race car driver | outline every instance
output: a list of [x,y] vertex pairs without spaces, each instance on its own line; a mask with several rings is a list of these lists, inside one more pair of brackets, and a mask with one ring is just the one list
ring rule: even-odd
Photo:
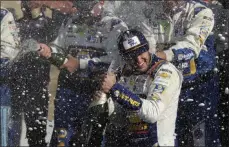
[[121,34],[118,40],[118,48],[122,57],[126,63],[123,67],[120,79],[117,81],[114,73],[108,72],[104,79],[102,85],[102,91],[110,95],[108,101],[109,113],[111,113],[105,133],[105,146],[171,146],[175,146],[175,126],[179,96],[182,84],[183,78],[182,74],[175,66],[168,62],[157,57],[153,54],[149,52],[149,43],[141,32],[133,29],[125,31]]
[[184,1],[173,0],[164,2],[154,1],[130,1],[126,2],[122,1],[106,1],[104,5],[103,18],[104,24],[115,22],[121,25],[125,24],[130,28],[135,28],[143,32],[150,44],[150,52],[156,52],[157,56],[172,62],[182,71],[184,78],[183,88],[181,92],[177,126],[178,142],[180,146],[192,145],[203,146],[211,146],[219,143],[218,141],[219,137],[217,125],[217,117],[213,117],[217,113],[218,93],[217,83],[218,81],[217,76],[214,71],[216,64],[215,56],[214,39],[211,33],[214,23],[214,19],[212,11],[204,5],[194,1]]

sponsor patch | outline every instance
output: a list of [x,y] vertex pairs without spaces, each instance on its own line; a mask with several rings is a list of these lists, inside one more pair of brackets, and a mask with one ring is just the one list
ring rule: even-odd
[[129,123],[129,131],[135,133],[139,133],[143,131],[147,131],[149,127],[148,124],[149,123],[146,123],[143,121],[141,119],[138,115],[137,111],[128,111],[127,113],[127,117],[129,121],[130,125]]
[[120,98],[129,103],[130,105],[138,107],[140,106],[140,103],[139,102],[135,100],[130,98],[129,96],[124,94],[125,93],[121,93],[119,96],[119,98]]
[[178,61],[184,60],[185,61],[192,59],[194,57],[194,53],[192,51],[191,53],[185,54],[178,54]]
[[159,76],[157,76],[154,81],[154,84],[159,84],[164,86],[168,86],[169,85],[168,80],[164,80],[166,79]]
[[152,101],[153,100],[157,102],[161,100],[158,96],[152,95],[151,99],[152,97]]
[[65,138],[67,135],[67,130],[65,128],[61,128],[57,131],[59,131],[58,134],[58,138]]
[[213,20],[211,17],[203,16],[203,20],[204,19],[211,21]]
[[172,74],[172,71],[167,69],[161,68],[160,71],[167,72],[171,74]]
[[141,122],[141,120],[137,113],[132,111],[130,111],[129,110],[128,115],[129,122],[133,123],[137,123]]
[[141,44],[140,43],[140,42],[137,36],[133,36],[135,37],[130,38],[127,40],[123,42],[123,47],[124,45],[125,50],[127,50],[134,47]]
[[206,38],[209,32],[209,28],[207,27],[201,27],[200,30],[200,36],[204,37],[205,38]]
[[170,78],[170,74],[167,73],[167,72],[163,72],[159,74],[160,77],[165,78]]
[[153,85],[153,92],[156,93],[161,93],[165,90],[166,86],[160,84],[157,84]]
[[180,69],[188,68],[189,67],[189,63],[187,62],[185,62],[178,65],[179,70]]
[[[144,134],[148,133],[148,129],[149,128],[147,123],[141,122],[142,123],[134,124],[130,124],[129,126],[129,130],[130,132],[134,132],[140,134]],[[141,132],[143,131],[147,131],[147,132]]]

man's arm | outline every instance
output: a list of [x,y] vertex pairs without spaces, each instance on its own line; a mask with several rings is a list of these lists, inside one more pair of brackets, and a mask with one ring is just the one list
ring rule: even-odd
[[[157,121],[161,115],[169,106],[174,104],[176,106],[178,105],[178,100],[182,84],[183,78],[181,73],[171,64],[163,64],[157,72],[153,80],[150,85],[147,97],[147,99],[142,99],[142,106],[140,110],[139,109],[139,114],[140,118],[148,122],[149,122],[153,123]],[[177,110],[177,107],[175,107],[174,106],[173,110]]]
[[[73,72],[77,70],[80,66],[80,62],[79,59],[75,58],[70,55],[68,55],[68,47],[66,43],[67,34],[68,28],[68,24],[69,26],[72,22],[72,20],[70,19],[68,20],[64,20],[61,27],[60,26],[59,32],[57,38],[48,45],[40,43],[40,49],[39,53],[44,57],[49,58],[53,55],[51,54],[60,54],[58,55],[63,57],[61,58],[65,58],[60,62],[64,62],[63,63],[59,68],[66,68],[69,72]],[[55,62],[59,62],[61,61],[57,61]],[[67,23],[64,22],[67,21]]]
[[[117,42],[117,38],[120,32],[123,30],[127,29],[127,26],[120,20],[116,17],[109,17],[105,17],[108,16],[104,14],[102,17],[104,18],[101,21],[101,25],[98,26],[98,29],[101,28],[101,32],[105,37],[106,38],[105,41],[101,42],[103,43],[103,47],[106,48],[106,52],[109,54],[110,53],[112,53],[112,56],[107,55],[110,57],[114,56],[114,52],[118,52],[116,42]],[[52,50],[52,53],[58,53],[67,54],[66,49],[65,41],[67,36],[66,35],[67,30],[68,32],[68,27],[64,27],[67,26],[73,21],[69,20],[68,21],[68,22],[60,28],[60,30],[57,38],[49,45],[51,50]],[[97,58],[89,59],[77,59],[76,57],[73,61],[73,58],[69,58],[72,59],[60,68],[62,68],[66,67],[71,66],[71,70],[73,67],[77,67],[77,69],[84,69],[88,68],[88,65],[89,61],[98,62],[100,62],[100,60],[107,63],[108,62],[107,57],[101,57],[101,59]],[[107,4],[113,4],[113,2],[110,2],[106,1],[103,8],[108,11],[106,3]],[[73,65],[76,63],[77,63],[77,65]]]
[[213,28],[214,24],[214,18],[212,10],[203,6],[199,6],[199,7],[194,8],[193,13],[193,18],[191,18],[191,20],[188,25],[188,27],[183,38],[177,41],[175,45],[169,48],[170,49],[163,52],[166,54],[166,59],[169,61],[171,61],[175,59],[179,60],[178,54],[190,55],[193,54],[192,56],[196,58],[198,57],[202,47],[204,44],[207,38],[210,34]]
[[[178,97],[180,92],[182,80],[182,76],[179,72],[173,65],[166,64],[162,66],[161,67],[154,77],[152,82],[150,84],[150,88],[146,88],[150,91],[148,92],[147,99],[143,99],[138,96],[120,84],[115,81],[114,75],[110,75],[108,74],[103,83],[102,88],[104,92],[110,92],[112,98],[125,108],[131,110],[136,110],[140,111],[138,113],[141,119],[145,120],[147,122],[153,123],[157,121],[162,112],[172,103],[178,103]],[[173,109],[177,109],[177,106],[176,108]]]

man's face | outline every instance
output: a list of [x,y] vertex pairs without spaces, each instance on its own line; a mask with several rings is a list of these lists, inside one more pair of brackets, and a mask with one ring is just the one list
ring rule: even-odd
[[149,67],[150,63],[150,54],[147,50],[147,52],[145,52],[136,57],[130,61],[128,61],[130,62],[126,61],[133,66],[136,71],[141,72],[142,72],[142,73],[147,71]]

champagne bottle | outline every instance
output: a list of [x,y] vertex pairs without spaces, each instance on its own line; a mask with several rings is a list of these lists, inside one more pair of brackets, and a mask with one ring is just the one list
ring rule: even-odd
[[59,53],[51,53],[51,57],[48,58],[48,59],[50,62],[52,64],[58,67],[58,68],[62,65],[66,63],[68,61],[67,57],[63,54]]
[[[86,138],[85,144],[90,147],[98,147],[102,146],[103,138],[105,132],[106,126],[108,122],[109,112],[108,107],[107,96],[105,93],[101,92],[101,94],[99,100],[94,100],[90,105],[88,111],[88,119],[86,124],[82,124],[84,125],[90,129],[89,131],[85,126],[83,129],[85,136],[85,140]],[[89,132],[86,132],[87,131]]]

